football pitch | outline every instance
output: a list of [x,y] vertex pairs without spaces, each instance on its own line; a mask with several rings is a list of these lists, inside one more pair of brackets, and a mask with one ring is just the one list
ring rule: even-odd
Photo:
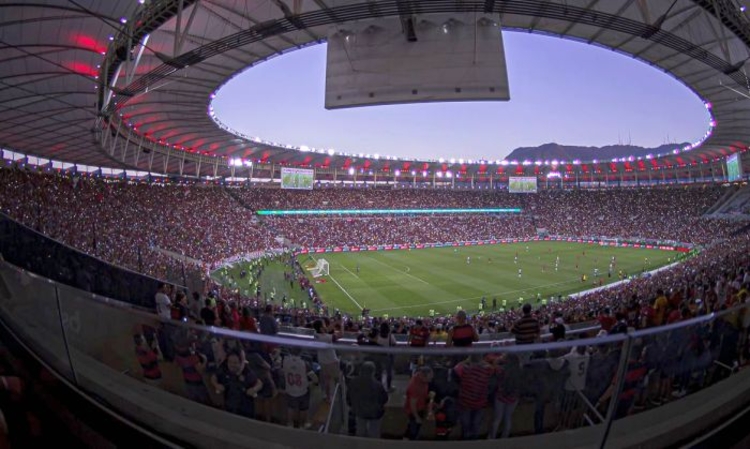
[[[325,282],[315,284],[315,288],[330,310],[336,308],[349,313],[359,313],[362,308],[370,309],[372,316],[428,316],[430,309],[437,314],[455,313],[458,305],[468,312],[477,313],[482,296],[486,298],[486,310],[491,310],[493,298],[497,298],[498,309],[506,299],[508,308],[518,306],[520,298],[535,304],[538,297],[563,296],[598,286],[600,280],[605,284],[618,281],[620,269],[628,276],[665,265],[680,253],[669,251],[613,247],[567,242],[529,242],[525,243],[411,250],[332,253],[298,256],[302,267],[313,264],[313,259],[324,258],[329,262],[330,275],[322,278]],[[609,278],[609,266],[614,256],[616,262]],[[554,268],[559,257],[558,270]],[[587,281],[581,281],[585,273]]]

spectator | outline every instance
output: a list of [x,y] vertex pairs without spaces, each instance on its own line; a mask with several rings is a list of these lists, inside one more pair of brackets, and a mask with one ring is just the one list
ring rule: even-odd
[[475,329],[471,324],[467,323],[467,316],[465,311],[461,310],[456,315],[456,323],[448,332],[446,344],[448,346],[465,347],[470,347],[472,343],[478,341],[479,337]]
[[531,305],[527,303],[522,306],[523,315],[519,320],[514,323],[511,331],[516,337],[515,341],[518,345],[534,343],[540,336],[540,328],[539,321],[531,315]]
[[356,435],[361,437],[376,438],[380,438],[381,419],[385,413],[385,405],[388,400],[388,394],[380,381],[374,377],[376,370],[373,362],[364,362],[360,368],[359,375],[351,381],[348,397],[356,417]]
[[215,389],[217,394],[223,394],[224,398],[224,409],[230,412],[251,418],[255,417],[255,409],[254,398],[256,398],[259,391],[263,388],[263,384],[249,367],[242,363],[239,353],[231,352],[220,366],[218,370],[211,378],[211,382]]
[[430,396],[429,385],[433,378],[433,372],[431,368],[425,366],[418,369],[412,376],[406,391],[405,409],[408,420],[407,428],[405,432],[405,438],[411,440],[415,440],[419,439],[421,427],[429,412],[428,405],[430,401]]

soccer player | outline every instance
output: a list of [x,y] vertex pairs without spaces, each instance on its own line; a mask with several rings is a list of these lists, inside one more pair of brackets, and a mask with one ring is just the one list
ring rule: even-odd
[[468,257],[467,255],[466,262],[467,265],[470,264],[471,259],[469,255]]
[[522,276],[522,270],[520,267],[518,270],[518,278],[521,278]]
[[514,257],[514,264],[517,264],[518,262],[518,256],[516,252],[516,255]]

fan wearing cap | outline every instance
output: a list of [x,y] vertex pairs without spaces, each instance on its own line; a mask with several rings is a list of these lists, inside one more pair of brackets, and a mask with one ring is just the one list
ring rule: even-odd
[[479,340],[478,334],[473,326],[467,322],[466,311],[459,311],[456,315],[456,324],[449,330],[446,345],[448,346],[465,347],[469,347],[475,342]]

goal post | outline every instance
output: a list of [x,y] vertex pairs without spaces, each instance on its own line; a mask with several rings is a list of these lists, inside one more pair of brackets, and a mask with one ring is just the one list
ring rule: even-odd
[[318,259],[315,266],[309,269],[313,277],[317,278],[321,276],[325,276],[329,275],[329,264],[326,259]]

